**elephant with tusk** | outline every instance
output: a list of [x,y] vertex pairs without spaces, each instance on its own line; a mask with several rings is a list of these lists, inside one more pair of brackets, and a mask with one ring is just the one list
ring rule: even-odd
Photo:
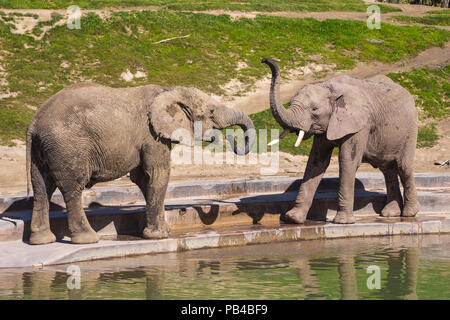
[[[329,80],[304,86],[292,97],[290,107],[285,109],[280,101],[280,73],[275,61],[265,58],[261,61],[270,67],[272,74],[270,93],[270,105],[274,118],[284,129],[279,138],[268,144],[273,145],[292,132],[299,134],[294,147],[299,147],[302,140],[314,136],[314,141],[294,208],[280,217],[282,221],[294,223],[304,223],[313,200],[316,189],[328,166],[334,147],[339,147],[339,176],[338,211],[333,222],[338,223],[355,223],[353,214],[355,174],[361,162],[366,162],[381,170],[385,178],[387,190],[387,201],[380,215],[385,217],[406,216],[411,217],[417,214],[419,207],[413,173],[413,166],[417,137],[417,114],[413,98],[408,91],[385,76],[380,75],[365,79],[357,79],[344,75],[335,77]],[[399,175],[404,189],[403,198],[400,190],[398,177]]]
[[[220,129],[237,125],[245,131],[245,148],[239,147],[232,136],[226,136],[234,152],[241,155],[249,152],[255,142],[255,130],[252,122],[246,114],[226,107],[198,89],[179,87],[164,87],[153,85],[125,88],[112,88],[92,83],[80,83],[61,90],[46,101],[33,117],[27,129],[27,159],[28,191],[30,178],[34,194],[30,244],[44,244],[53,242],[57,239],[50,229],[49,216],[49,202],[56,188],[60,190],[66,204],[68,223],[72,243],[95,243],[100,239],[90,225],[83,210],[81,198],[83,189],[99,182],[110,181],[123,176],[129,172],[131,180],[138,185],[146,201],[146,223],[141,235],[146,239],[166,238],[170,232],[164,216],[164,199],[169,179],[170,167],[170,155],[172,143],[180,143],[175,131],[183,129],[183,134],[193,136],[196,140],[214,141],[205,134],[209,129]],[[202,134],[194,134],[194,122],[201,122]]]

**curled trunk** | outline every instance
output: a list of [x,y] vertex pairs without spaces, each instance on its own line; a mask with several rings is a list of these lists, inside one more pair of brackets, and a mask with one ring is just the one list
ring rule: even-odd
[[232,109],[227,109],[227,115],[224,122],[217,128],[222,129],[231,126],[236,125],[243,129],[245,138],[245,144],[243,148],[239,146],[234,137],[230,135],[227,135],[226,138],[230,144],[234,152],[239,155],[244,155],[248,153],[252,148],[256,138],[256,132],[253,123],[249,117],[243,112]]

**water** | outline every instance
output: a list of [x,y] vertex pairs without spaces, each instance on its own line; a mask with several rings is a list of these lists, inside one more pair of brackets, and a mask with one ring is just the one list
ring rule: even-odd
[[[450,299],[450,235],[428,235],[424,236],[404,236],[358,239],[316,240],[230,248],[214,249],[77,263],[81,272],[80,289],[68,290],[67,285],[67,265],[51,266],[42,269],[0,270],[0,299]],[[368,289],[367,280],[372,274],[366,273],[369,266],[380,267],[380,289]]]

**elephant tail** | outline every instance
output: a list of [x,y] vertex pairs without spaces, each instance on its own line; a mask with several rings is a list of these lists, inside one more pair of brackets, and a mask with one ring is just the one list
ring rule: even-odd
[[26,166],[27,186],[27,199],[29,199],[30,190],[31,172],[31,158],[32,138],[34,126],[34,119],[32,119],[27,129],[26,136]]

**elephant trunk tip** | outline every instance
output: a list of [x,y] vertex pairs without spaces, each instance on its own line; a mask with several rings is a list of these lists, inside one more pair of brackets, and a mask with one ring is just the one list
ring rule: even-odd
[[273,59],[265,58],[264,57],[261,61],[261,63],[267,64],[270,68],[272,72],[272,74],[276,77],[277,77],[279,73],[279,69],[276,63]]
[[272,59],[266,58],[264,57],[261,61],[261,63],[267,64],[268,65],[272,67],[272,66],[276,66],[276,64],[274,60]]

